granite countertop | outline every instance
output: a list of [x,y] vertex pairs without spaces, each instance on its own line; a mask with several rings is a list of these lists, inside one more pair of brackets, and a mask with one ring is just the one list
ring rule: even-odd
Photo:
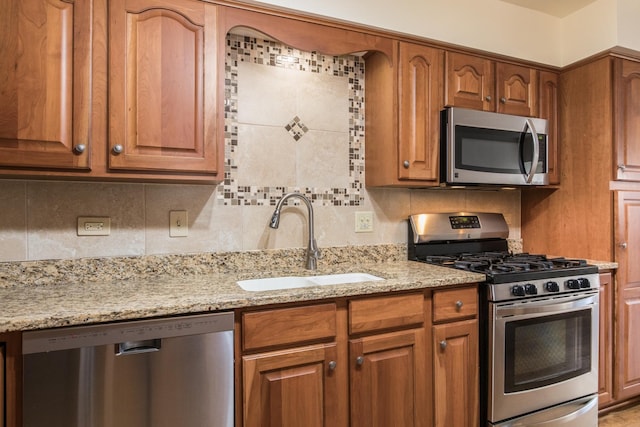
[[[411,261],[407,261],[406,245],[382,245],[371,247],[323,248],[323,256],[317,270],[312,272],[301,267],[304,263],[304,249],[299,249],[213,254],[178,255],[0,263],[0,332],[30,330],[225,310],[282,303],[301,302],[388,292],[422,289],[485,281],[485,275]],[[350,272],[366,273],[386,279],[378,281],[255,292],[245,291],[236,284],[238,280],[273,277],[336,274]],[[603,270],[615,269],[618,264],[605,262],[589,261]]]
[[352,265],[348,268],[343,267],[319,269],[312,274],[327,274],[351,272],[369,273],[387,280],[258,292],[243,291],[235,281],[263,277],[273,277],[307,275],[312,272],[301,269],[263,272],[223,273],[182,277],[167,276],[107,282],[95,282],[48,285],[15,285],[0,288],[0,332],[37,329],[173,315],[188,314],[281,303],[310,301],[323,299],[478,282],[484,280],[484,275],[408,261],[396,261],[383,263]]

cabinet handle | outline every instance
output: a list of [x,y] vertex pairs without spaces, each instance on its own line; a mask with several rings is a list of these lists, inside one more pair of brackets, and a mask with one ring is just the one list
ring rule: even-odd
[[455,306],[456,304],[456,308],[459,312],[461,310],[463,306],[463,302],[459,300],[457,302],[456,300]]
[[80,154],[84,153],[86,149],[86,145],[84,144],[79,144],[75,146],[74,146],[73,150],[75,154]]
[[408,169],[410,165],[410,162],[407,160],[406,159],[403,163],[403,167],[406,169]]
[[506,99],[505,97],[501,97],[500,100],[501,103],[504,104],[505,104],[507,100]]
[[356,363],[358,366],[362,366],[364,362],[364,357],[360,356],[356,358]]
[[335,361],[330,361],[328,365],[329,369],[329,370],[333,371],[335,370],[337,366],[337,362]]
[[445,340],[441,340],[439,344],[440,344],[440,348],[443,350],[445,350],[447,346],[447,341]]
[[621,171],[624,172],[626,169],[626,165],[622,164],[620,164],[616,167]]
[[487,95],[485,98],[486,101],[491,102],[492,98],[490,95]]
[[626,242],[622,242],[624,243],[620,243],[619,246],[620,248],[625,249],[626,249],[628,245],[627,244]]
[[119,144],[113,146],[112,151],[114,154],[119,154],[123,152],[123,146]]

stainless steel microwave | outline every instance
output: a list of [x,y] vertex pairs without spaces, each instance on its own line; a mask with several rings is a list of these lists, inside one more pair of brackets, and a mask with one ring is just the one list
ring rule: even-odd
[[441,147],[440,182],[449,185],[496,185],[515,186],[548,185],[547,120],[451,107],[443,110],[441,114]]

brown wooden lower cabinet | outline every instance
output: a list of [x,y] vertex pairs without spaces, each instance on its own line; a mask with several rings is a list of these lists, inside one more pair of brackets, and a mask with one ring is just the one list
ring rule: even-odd
[[600,303],[599,320],[599,387],[598,391],[599,395],[598,402],[600,407],[606,406],[612,402],[613,398],[613,310],[614,303],[613,298],[612,273],[603,271],[600,275],[599,305]]
[[476,284],[442,291],[424,291],[338,299],[319,303],[262,309],[238,310],[236,347],[241,354],[241,367],[236,369],[238,393],[237,426],[324,426],[328,427],[367,426],[429,427],[434,426],[476,427],[479,419],[478,392],[478,333]]
[[424,378],[425,362],[424,328],[364,337],[350,341],[350,358],[349,362],[351,409],[350,425],[354,427],[385,426],[429,426],[425,411],[427,406],[420,403],[427,399],[426,381],[419,379]]
[[4,423],[5,415],[5,386],[6,388],[5,379],[5,347],[4,343],[0,343],[0,423]]
[[22,427],[21,409],[21,397],[22,393],[21,382],[22,375],[21,364],[21,332],[11,332],[9,333],[0,333],[0,425],[6,427]]
[[476,319],[433,326],[433,337],[435,357],[434,364],[434,411],[435,427],[460,426],[477,426],[479,421],[478,404],[478,323]]

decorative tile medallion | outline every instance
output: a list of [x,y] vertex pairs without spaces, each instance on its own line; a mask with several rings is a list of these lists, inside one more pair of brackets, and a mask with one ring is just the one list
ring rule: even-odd
[[[364,60],[356,55],[328,56],[315,52],[301,51],[271,40],[236,34],[228,34],[226,40],[225,93],[225,150],[224,181],[218,187],[217,199],[224,205],[275,205],[284,194],[293,191],[297,191],[309,197],[313,203],[325,206],[360,206],[364,196]],[[238,143],[238,62],[247,61],[267,67],[281,67],[307,73],[323,73],[344,78],[349,88],[349,109],[344,113],[348,115],[349,129],[349,167],[344,172],[349,184],[346,188],[324,188],[273,186],[263,186],[258,183],[238,185],[238,165],[236,161],[236,154]],[[282,123],[290,135],[298,141],[308,130],[299,117],[294,117],[290,123]],[[286,62],[280,59],[284,57],[289,58]]]
[[300,140],[309,129],[303,124],[298,116],[296,116],[284,127],[287,131],[294,139],[296,141]]

